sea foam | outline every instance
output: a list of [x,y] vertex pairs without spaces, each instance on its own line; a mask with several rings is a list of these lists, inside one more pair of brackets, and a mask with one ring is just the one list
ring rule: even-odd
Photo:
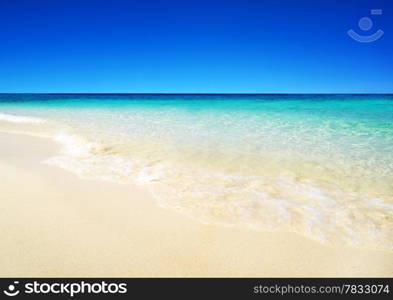
[[93,178],[126,184],[132,182],[145,185],[157,200],[160,206],[175,210],[203,223],[234,227],[244,227],[256,230],[279,231],[292,231],[327,244],[352,245],[382,249],[393,249],[392,235],[393,205],[381,199],[348,193],[338,188],[327,190],[314,184],[297,181],[286,177],[262,176],[251,176],[243,174],[227,174],[204,169],[190,165],[183,165],[173,162],[154,159],[144,160],[106,151],[99,151],[110,147],[97,143],[91,142],[77,135],[62,132],[53,138],[64,146],[60,154],[47,160],[46,163],[61,167],[77,174],[82,178]]
[[37,124],[40,123],[44,123],[47,121],[45,120],[40,118],[25,116],[20,116],[8,114],[0,113],[0,121],[3,121],[17,123],[33,123]]

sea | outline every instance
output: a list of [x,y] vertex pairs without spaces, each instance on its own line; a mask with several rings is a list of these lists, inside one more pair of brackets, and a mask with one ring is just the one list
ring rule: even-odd
[[51,138],[61,145],[61,151],[42,162],[66,169],[83,179],[93,178],[127,184],[139,184],[147,187],[160,206],[177,211],[203,223],[221,226],[246,228],[251,230],[294,232],[323,243],[329,244],[393,250],[393,95],[307,94],[0,94],[0,131]]

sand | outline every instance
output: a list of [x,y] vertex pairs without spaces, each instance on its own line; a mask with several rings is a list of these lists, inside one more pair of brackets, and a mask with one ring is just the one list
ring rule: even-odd
[[239,228],[228,228],[202,224],[178,213],[158,206],[147,190],[141,185],[124,185],[96,180],[82,179],[71,173],[57,167],[44,164],[43,160],[57,153],[59,146],[48,139],[5,133],[0,133],[0,277],[202,277],[382,277],[393,276],[393,252],[349,247],[334,247],[325,245],[294,233],[253,231]]

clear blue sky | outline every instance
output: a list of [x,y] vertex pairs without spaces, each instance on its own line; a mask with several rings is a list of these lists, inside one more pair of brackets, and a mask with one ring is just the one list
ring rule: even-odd
[[[118,92],[137,93],[369,93],[393,93],[393,0],[278,0],[165,0],[0,0],[0,92],[15,92],[114,93]],[[355,42],[345,33],[351,28],[362,34],[357,24],[361,17],[370,16],[370,9],[383,8],[383,16],[371,16],[375,26],[365,34],[371,34],[381,28],[386,34],[376,42],[368,44]]]

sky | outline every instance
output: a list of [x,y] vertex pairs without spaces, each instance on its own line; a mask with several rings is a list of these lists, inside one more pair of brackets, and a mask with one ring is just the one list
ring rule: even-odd
[[[166,0],[0,0],[0,93],[393,93],[393,0],[383,0]],[[363,35],[371,35],[380,29],[385,33],[379,40],[371,43],[359,43],[346,34],[350,28]],[[358,22],[363,17],[370,17],[373,22],[372,28],[366,31],[359,28]],[[370,9],[382,9],[382,15],[371,15]]]

